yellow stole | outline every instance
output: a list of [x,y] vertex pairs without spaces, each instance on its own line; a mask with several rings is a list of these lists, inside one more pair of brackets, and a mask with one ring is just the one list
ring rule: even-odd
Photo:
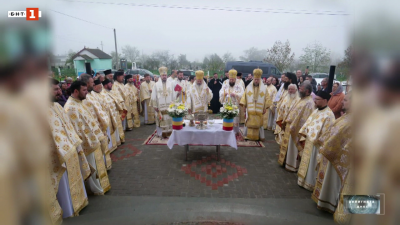
[[245,94],[247,106],[247,111],[249,116],[247,119],[246,123],[246,127],[256,129],[260,128],[262,125],[262,119],[265,101],[266,96],[268,95],[267,90],[265,85],[260,82],[258,89],[253,87],[253,82],[255,81],[253,81],[247,86]]

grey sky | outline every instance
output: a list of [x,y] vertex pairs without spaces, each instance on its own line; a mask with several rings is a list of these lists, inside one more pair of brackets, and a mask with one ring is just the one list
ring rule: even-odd
[[[150,54],[154,51],[161,50],[168,50],[175,55],[186,54],[188,59],[202,61],[205,55],[215,53],[220,55],[230,51],[236,59],[243,54],[243,50],[253,47],[268,49],[278,40],[284,41],[289,40],[297,58],[302,54],[302,50],[307,44],[317,41],[332,51],[334,57],[341,57],[349,42],[349,31],[352,21],[352,16],[312,15],[300,14],[237,12],[185,9],[176,9],[132,6],[109,4],[90,4],[81,2],[53,1],[48,8],[109,27],[116,28],[117,32],[118,49],[119,53],[122,46],[129,44],[138,48],[145,54]],[[103,42],[104,51],[108,53],[114,50],[114,39],[112,30],[48,11],[51,18],[54,37],[54,54],[64,54],[70,49],[77,51],[84,47],[101,48],[100,42]],[[351,12],[346,6],[334,1],[320,1],[286,0],[272,1],[248,0],[212,1],[208,0],[196,1],[171,0],[167,2],[154,0],[147,1],[107,0],[89,0],[93,2],[149,4],[191,6],[228,7],[272,9],[276,12],[292,10],[305,10],[309,12],[334,11]]]

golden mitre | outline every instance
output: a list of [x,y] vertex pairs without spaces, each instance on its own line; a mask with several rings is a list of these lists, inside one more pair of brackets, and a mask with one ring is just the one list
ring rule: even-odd
[[237,77],[237,71],[235,69],[231,69],[230,71],[229,69],[229,78],[233,78],[236,79]]
[[195,72],[196,78],[198,80],[202,80],[204,77],[204,72],[201,70],[199,70]]
[[263,73],[263,71],[261,69],[257,68],[258,69],[254,69],[253,74],[254,78],[261,78],[261,77]]
[[167,75],[168,73],[168,71],[167,67],[160,67],[159,70],[159,74],[161,75],[165,75],[163,74]]

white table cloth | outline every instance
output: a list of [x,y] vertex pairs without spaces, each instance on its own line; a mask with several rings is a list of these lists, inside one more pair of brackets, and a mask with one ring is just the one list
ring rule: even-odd
[[222,130],[222,124],[213,124],[212,126],[208,125],[208,128],[204,130],[200,130],[193,127],[186,126],[181,130],[174,130],[168,140],[167,145],[171,150],[175,144],[182,146],[191,144],[200,145],[216,146],[221,145],[228,145],[236,149],[237,149],[237,143],[234,131],[226,131]]

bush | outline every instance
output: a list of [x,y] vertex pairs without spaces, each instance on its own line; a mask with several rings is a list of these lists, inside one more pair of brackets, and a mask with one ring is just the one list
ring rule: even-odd
[[72,77],[74,81],[77,77],[75,70],[76,69],[70,68],[72,69],[64,68],[60,68],[61,76],[59,74],[58,68],[52,68],[51,70],[54,72],[55,78],[56,79],[60,81],[64,80],[67,77]]

